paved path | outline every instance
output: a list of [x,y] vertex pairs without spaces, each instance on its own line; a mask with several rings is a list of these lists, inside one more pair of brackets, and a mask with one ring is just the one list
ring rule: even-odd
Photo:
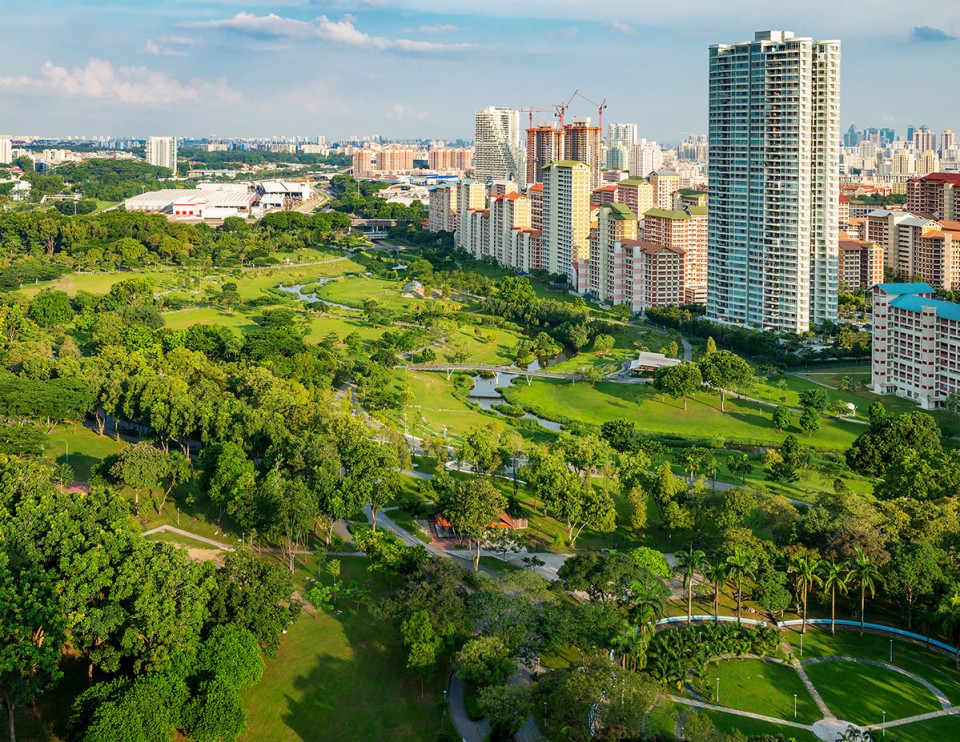
[[465,707],[465,683],[457,674],[451,673],[448,683],[447,701],[449,705],[451,720],[464,742],[483,742],[484,737],[477,724],[470,719]]
[[[826,720],[835,719],[835,716],[826,705],[821,695],[809,678],[803,667],[803,663],[799,662],[795,656],[791,663],[807,690]],[[788,651],[791,651],[788,647]]]
[[683,351],[684,360],[688,361],[692,361],[692,346],[686,338],[681,335],[681,343]]
[[701,709],[723,712],[754,719],[774,724],[792,727],[809,731],[811,727],[809,725],[754,713],[729,708],[691,699],[685,697],[670,695],[669,697],[673,702]]
[[895,720],[863,727],[866,731],[879,730],[885,727],[895,727],[945,716],[956,715],[960,715],[960,706],[952,706],[941,710]]
[[192,540],[209,545],[222,550],[229,551],[235,550],[235,546],[225,544],[173,526],[167,525],[161,525],[161,526],[142,532],[143,537],[156,534],[166,532],[189,538]]

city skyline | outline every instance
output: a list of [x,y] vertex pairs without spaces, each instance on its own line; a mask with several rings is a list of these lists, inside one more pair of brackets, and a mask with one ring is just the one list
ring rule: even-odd
[[[527,2],[520,8],[499,0],[482,5],[405,0],[315,0],[311,2],[171,2],[147,5],[120,2],[107,6],[40,0],[25,11],[7,13],[8,42],[0,52],[0,130],[10,134],[136,136],[168,132],[183,137],[218,136],[325,135],[328,140],[375,133],[398,139],[422,136],[449,139],[472,139],[474,110],[488,106],[552,108],[577,89],[596,99],[607,98],[606,121],[637,122],[640,137],[677,142],[687,133],[707,130],[707,47],[766,28],[793,28],[807,36],[844,41],[841,125],[892,127],[902,136],[908,124],[926,123],[937,132],[960,123],[960,101],[940,94],[942,59],[960,51],[960,7],[946,0],[924,3],[905,20],[900,3],[876,2],[866,16],[861,9],[814,0],[800,9],[771,9],[753,0],[718,6],[705,0],[606,4],[602,19],[583,2]],[[630,93],[612,82],[611,63],[638,71]],[[921,112],[904,105],[898,90],[932,103]],[[597,115],[581,100],[570,109],[573,116]],[[888,88],[893,94],[876,95],[877,86]]]

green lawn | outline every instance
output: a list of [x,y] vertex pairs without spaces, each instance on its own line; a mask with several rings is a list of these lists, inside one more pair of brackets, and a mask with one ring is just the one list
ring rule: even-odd
[[[586,383],[537,378],[531,385],[519,384],[505,390],[505,395],[512,403],[519,404],[547,419],[571,419],[596,425],[619,418],[635,420],[643,431],[658,434],[705,437],[777,446],[785,436],[772,427],[770,409],[759,404],[727,398],[725,414],[720,412],[720,399],[704,391],[688,401],[688,409],[684,411],[682,401],[658,395],[651,385],[602,382],[593,387]],[[821,432],[811,439],[797,429],[786,430],[799,435],[805,444],[827,449],[846,449],[863,430],[860,425],[823,419]]]
[[714,702],[716,690],[716,678],[719,678],[719,705],[781,719],[794,720],[794,694],[797,694],[797,722],[810,723],[820,719],[822,715],[794,669],[786,665],[754,659],[722,661],[707,668],[707,675],[699,692],[706,701]]
[[788,726],[774,724],[742,716],[710,710],[696,712],[706,715],[723,734],[732,734],[735,730],[749,737],[764,735],[782,735],[785,740],[795,739],[799,742],[815,742],[819,739],[811,732]]
[[163,315],[166,327],[173,329],[184,329],[196,324],[225,326],[242,333],[254,329],[256,325],[250,316],[236,311],[230,314],[223,310],[212,307],[200,307],[192,309],[187,309],[164,313]]
[[[799,407],[799,393],[806,390],[821,389],[826,393],[829,402],[840,401],[856,405],[856,418],[867,420],[869,405],[874,401],[880,400],[890,413],[897,414],[917,409],[915,405],[906,400],[890,395],[877,395],[865,390],[860,389],[844,392],[835,389],[840,379],[848,374],[838,374],[829,376],[812,375],[808,378],[790,375],[771,377],[764,383],[754,385],[744,392],[748,395],[762,400],[795,408]],[[850,375],[849,378],[855,382],[870,378],[862,375]],[[824,387],[823,383],[828,384],[831,388]],[[818,384],[814,380],[822,382]]]
[[400,312],[417,299],[406,298],[401,295],[402,283],[362,276],[353,276],[324,284],[317,293],[318,297],[325,300],[354,307],[362,307],[365,301],[372,300],[378,301],[388,308]]
[[375,327],[359,319],[346,316],[324,314],[320,316],[312,312],[307,315],[309,319],[308,332],[305,338],[307,342],[314,343],[319,342],[331,333],[337,335],[341,340],[351,333],[356,332],[365,340],[377,340],[387,328],[381,327]]
[[[850,656],[887,662],[890,658],[890,636],[868,633],[861,638],[856,630],[838,629],[836,636],[831,636],[827,628],[808,628],[804,641],[804,658],[831,656]],[[955,704],[960,704],[960,672],[956,671],[953,659],[934,651],[928,652],[923,645],[893,639],[893,664],[917,675],[938,687]],[[787,631],[786,636],[793,646],[795,653],[799,651],[800,634],[795,631]],[[915,631],[923,631],[915,627]]]
[[101,436],[80,424],[71,426],[57,427],[48,437],[45,446],[45,457],[57,463],[68,463],[74,469],[76,481],[88,482],[92,467],[105,457],[119,451],[125,444],[107,435]]
[[960,716],[946,716],[887,729],[885,739],[895,742],[928,742],[932,740],[943,740],[960,739]]
[[[396,373],[401,384],[408,382],[413,393],[413,401],[404,408],[407,428],[410,433],[419,437],[442,434],[445,427],[449,436],[460,436],[475,427],[498,422],[504,429],[510,423],[507,418],[495,418],[480,412],[470,406],[464,401],[453,396],[453,381],[448,381],[445,374],[439,373],[400,370]],[[398,416],[397,422],[402,430],[404,424],[402,416]]]
[[875,666],[838,660],[812,664],[805,667],[808,676],[821,695],[828,708],[839,718],[860,725],[880,723],[885,710],[887,720],[903,718],[941,709],[940,704],[929,690],[915,681],[891,670]]
[[[444,346],[437,349],[438,356],[443,357],[461,349],[468,355],[466,363],[482,365],[499,365],[512,364],[515,359],[514,348],[522,335],[512,330],[494,327],[466,325],[458,329],[452,322],[445,328],[448,339]],[[489,335],[494,335],[494,340],[488,343],[485,338]],[[476,335],[477,329],[485,337],[481,338]]]
[[[420,699],[420,682],[405,669],[405,655],[394,628],[374,619],[364,605],[357,610],[350,605],[339,616],[328,613],[302,616],[286,633],[277,657],[269,660],[262,681],[246,693],[247,732],[241,739],[277,742],[319,740],[434,740],[441,731],[452,732],[447,715],[445,730],[441,691],[447,676],[442,669],[425,686],[424,699]],[[365,578],[366,564],[362,558],[341,559],[344,579]],[[384,583],[372,579],[373,602],[383,595]]]

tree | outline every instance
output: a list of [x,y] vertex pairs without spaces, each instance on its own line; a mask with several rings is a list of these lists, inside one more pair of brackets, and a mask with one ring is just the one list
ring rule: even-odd
[[712,354],[717,352],[717,348],[716,343],[712,336],[707,338],[705,352],[705,356],[708,356]]
[[820,564],[822,572],[822,583],[824,591],[829,593],[831,598],[831,635],[835,635],[835,607],[836,595],[838,591],[842,594],[846,594],[849,586],[850,573],[845,563],[823,559]]
[[934,617],[944,632],[950,637],[955,650],[956,669],[960,670],[960,589],[954,587],[953,591],[940,599]]
[[721,412],[725,412],[725,396],[728,389],[735,388],[748,384],[753,377],[752,367],[745,361],[734,353],[725,350],[709,353],[702,358],[698,364],[703,380],[721,393]]
[[783,613],[795,598],[786,587],[786,575],[781,572],[771,569],[766,569],[756,579],[756,586],[752,594],[753,600],[762,608],[772,614],[777,614],[782,618]]
[[664,461],[650,478],[648,489],[658,509],[662,521],[665,516],[667,507],[681,491],[683,486],[683,480],[673,475],[669,462]]
[[162,481],[167,475],[169,471],[169,464],[165,453],[146,442],[140,442],[123,448],[119,453],[115,462],[110,470],[110,474],[123,485],[131,487],[134,491],[136,511],[139,515],[139,498],[142,491],[146,490],[148,494],[161,487]]
[[421,699],[423,696],[423,679],[434,672],[441,647],[442,640],[435,632],[428,613],[423,610],[414,612],[402,625],[402,641],[408,652],[407,668],[421,677]]
[[508,649],[498,636],[479,636],[467,642],[457,654],[455,660],[456,673],[466,681],[481,687],[502,684],[513,671],[515,666]]
[[728,456],[727,461],[727,467],[731,475],[740,478],[741,484],[745,484],[745,478],[753,471],[753,467],[747,454],[740,452]]
[[451,524],[457,533],[468,540],[468,545],[475,572],[479,569],[481,543],[487,530],[495,523],[506,506],[506,499],[487,479],[478,477],[467,480],[455,480],[447,474],[441,474],[433,480],[435,489],[438,494],[438,510]]
[[888,413],[883,403],[877,400],[868,405],[868,418],[871,425],[871,429],[878,430],[883,422],[888,419]]
[[682,363],[677,365],[662,367],[655,371],[653,384],[657,390],[670,396],[675,399],[682,398],[685,411],[687,408],[687,396],[693,396],[699,390],[703,383],[703,378],[700,370],[694,363]]
[[827,408],[828,402],[828,398],[825,390],[820,388],[802,390],[799,394],[799,402],[802,409],[812,411],[818,414],[822,413]]
[[602,333],[595,336],[592,344],[592,348],[596,355],[607,355],[613,348],[615,344],[615,338],[611,335]]
[[795,480],[798,476],[799,470],[805,466],[809,459],[809,453],[803,450],[797,438],[792,435],[787,435],[779,450],[779,458],[774,460],[770,465],[771,476],[775,481],[786,482]]
[[722,559],[718,559],[709,563],[706,567],[704,573],[706,578],[713,584],[714,590],[713,602],[714,608],[715,623],[719,623],[719,600],[724,587],[729,579],[730,575],[730,568],[726,561]]
[[774,410],[772,414],[772,421],[778,432],[781,432],[790,425],[792,418],[792,414],[789,408],[781,405],[778,405]]
[[678,454],[677,459],[689,474],[691,485],[693,482],[696,474],[709,465],[713,457],[713,453],[711,449],[696,446],[692,446],[684,449]]
[[48,328],[69,323],[73,319],[74,311],[67,293],[59,290],[46,289],[37,294],[30,305],[28,316],[36,322],[41,328]]
[[756,558],[748,551],[740,547],[735,547],[726,560],[730,577],[733,581],[736,589],[737,607],[737,619],[740,623],[743,597],[743,588],[746,581],[755,577],[758,566]]
[[811,409],[805,409],[800,418],[799,425],[802,431],[807,433],[808,437],[821,429],[821,423],[819,413]]
[[883,417],[866,432],[858,436],[846,453],[847,464],[856,472],[874,476],[882,476],[888,467],[896,463],[909,451],[923,458],[929,458],[942,452],[939,429],[935,419],[930,415],[920,412],[908,412],[892,418]]
[[788,566],[788,573],[793,574],[795,587],[801,595],[802,611],[801,633],[805,633],[806,625],[808,592],[817,584],[821,584],[822,580],[819,574],[820,560],[810,556],[802,555],[792,559]]
[[889,592],[895,596],[906,606],[908,618],[908,628],[912,628],[912,615],[915,604],[920,598],[933,592],[935,585],[944,577],[941,565],[945,560],[944,552],[927,543],[903,544],[898,543],[891,546],[891,560],[886,569],[886,586]]
[[706,554],[701,550],[693,548],[693,542],[691,542],[687,551],[680,551],[675,554],[676,562],[673,571],[682,577],[683,586],[687,593],[687,622],[689,626],[692,622],[692,605],[693,583],[696,572],[702,571],[707,564]]
[[531,692],[528,686],[521,684],[492,686],[481,688],[479,695],[479,705],[484,714],[489,718],[493,727],[498,731],[508,737],[521,729],[532,710]]
[[860,616],[861,622],[860,633],[861,639],[864,633],[865,615],[865,602],[868,591],[871,598],[875,595],[877,585],[882,583],[882,576],[877,566],[871,558],[865,554],[861,547],[857,546],[854,550],[854,558],[850,566],[850,579],[857,585],[860,595]]
[[61,674],[58,667],[61,648],[65,640],[62,612],[58,597],[52,586],[40,570],[18,558],[13,563],[6,550],[0,543],[0,696],[7,715],[9,740],[16,742],[15,711],[58,681]]

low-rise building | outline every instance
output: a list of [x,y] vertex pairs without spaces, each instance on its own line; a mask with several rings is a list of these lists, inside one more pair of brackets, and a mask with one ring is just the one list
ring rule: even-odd
[[872,351],[871,384],[873,391],[880,394],[892,394],[914,401],[925,410],[942,408],[948,395],[960,392],[960,304],[934,299],[934,289],[927,282],[878,284],[872,288]]

